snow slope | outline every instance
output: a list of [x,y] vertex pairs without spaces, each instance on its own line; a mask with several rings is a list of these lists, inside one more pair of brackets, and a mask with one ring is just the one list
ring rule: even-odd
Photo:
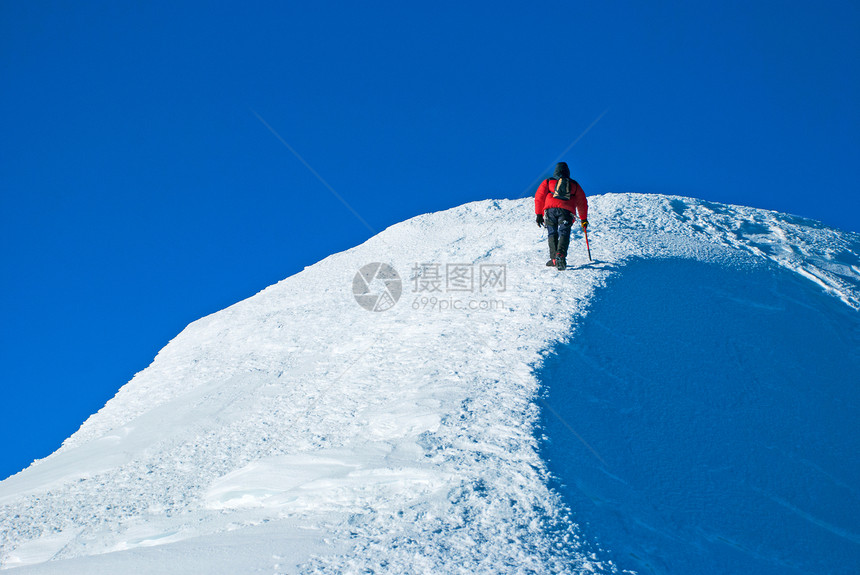
[[[584,531],[607,547],[618,567],[648,573],[856,574],[860,565],[860,434],[856,423],[860,420],[860,323],[857,312],[819,290],[802,277],[768,262],[746,257],[731,265],[676,259],[631,261],[594,300],[586,322],[571,341],[559,347],[538,373],[555,414],[542,413],[547,440],[542,451],[564,497]],[[564,422],[574,425],[588,447],[566,429]]]
[[[21,573],[97,573],[136,572],[206,573],[423,572],[429,573],[617,571],[628,567],[614,556],[605,531],[594,535],[568,516],[575,500],[554,485],[539,438],[552,405],[542,398],[541,367],[588,325],[589,308],[613,276],[622,277],[629,261],[681,258],[721,265],[762,262],[785,269],[843,308],[856,337],[860,292],[860,237],[782,214],[681,198],[624,194],[592,197],[590,214],[593,263],[587,264],[579,235],[574,239],[567,273],[545,268],[545,239],[533,223],[531,200],[478,202],[396,224],[360,246],[332,256],[234,306],[192,323],[54,454],[0,484],[0,566]],[[390,310],[374,312],[363,309],[353,296],[357,271],[371,262],[384,262],[400,272],[402,297]],[[857,519],[837,527],[853,538]],[[856,499],[857,478],[849,478],[847,493]],[[680,359],[688,374],[699,368]],[[370,290],[385,289],[377,278]]]

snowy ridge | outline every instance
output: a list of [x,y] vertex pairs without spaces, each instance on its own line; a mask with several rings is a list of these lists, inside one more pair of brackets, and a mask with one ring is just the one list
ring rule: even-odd
[[[676,197],[614,194],[590,198],[590,235],[595,263],[587,264],[580,233],[572,239],[569,273],[543,268],[546,240],[533,224],[531,200],[478,202],[401,222],[353,249],[332,256],[246,300],[189,325],[54,454],[0,484],[0,567],[32,566],[20,572],[108,572],[124,565],[168,565],[194,573],[202,560],[212,561],[206,572],[343,572],[367,569],[376,572],[613,572],[613,565],[587,545],[577,527],[570,525],[559,497],[548,488],[546,465],[538,456],[536,430],[540,384],[533,371],[557,342],[565,340],[587,313],[591,297],[630,258],[682,257],[704,261],[730,261],[739,253],[772,260],[812,281],[855,310],[860,308],[860,236],[783,214]],[[475,302],[491,309],[441,310],[424,304],[411,276],[415,263],[505,265],[506,289],[443,295],[448,304]],[[403,296],[392,309],[377,313],[362,310],[352,295],[353,274],[371,261],[391,264],[403,278]],[[157,545],[160,559],[146,552]]]

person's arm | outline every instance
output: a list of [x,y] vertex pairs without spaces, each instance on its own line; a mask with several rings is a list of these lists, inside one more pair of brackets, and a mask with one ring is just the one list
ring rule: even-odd
[[575,196],[575,205],[579,215],[580,220],[587,220],[588,205],[585,193],[581,186],[577,183],[578,190]]
[[536,192],[535,197],[535,214],[543,216],[544,211],[544,204],[548,189],[548,180],[544,180],[539,186]]

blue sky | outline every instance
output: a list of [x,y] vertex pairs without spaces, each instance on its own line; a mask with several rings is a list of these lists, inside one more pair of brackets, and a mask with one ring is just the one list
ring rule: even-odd
[[[678,194],[793,213],[860,232],[857,186],[860,175],[860,34],[860,6],[855,2],[538,2],[526,3],[400,2],[81,2],[3,1],[0,5],[0,114],[0,255],[2,327],[0,346],[0,478],[53,451],[189,322],[218,310],[408,217],[481,199],[523,197],[548,166],[597,118],[602,118],[564,157],[588,194],[631,191]],[[362,224],[256,117],[273,127],[366,221]]]

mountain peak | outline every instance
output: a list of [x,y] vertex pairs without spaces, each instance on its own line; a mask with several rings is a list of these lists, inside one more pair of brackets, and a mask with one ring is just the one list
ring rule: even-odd
[[[284,572],[337,570],[364,565],[410,568],[419,556],[426,571],[500,571],[514,563],[534,572],[561,572],[572,567],[613,571],[612,561],[594,555],[548,482],[548,470],[537,449],[540,383],[534,369],[586,319],[592,298],[632,259],[683,258],[732,266],[765,260],[797,273],[854,310],[860,309],[860,236],[787,215],[678,197],[610,194],[588,198],[592,263],[575,226],[565,273],[546,267],[545,232],[534,226],[532,200],[488,200],[414,218],[391,227],[357,247],[335,254],[239,303],[190,324],[54,454],[0,484],[0,566],[77,565],[90,572],[165,560],[182,572],[193,572],[203,560],[215,573],[266,568]],[[162,551],[159,559],[146,551],[155,545]]]

